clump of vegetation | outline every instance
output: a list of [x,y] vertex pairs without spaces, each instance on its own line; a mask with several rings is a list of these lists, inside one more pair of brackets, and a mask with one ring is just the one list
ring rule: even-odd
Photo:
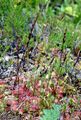
[[81,117],[80,105],[81,101],[80,92],[81,92],[80,88],[81,84],[81,59],[80,61],[81,54],[81,50],[80,46],[81,44],[80,39],[81,35],[80,33],[81,29],[80,24],[81,24],[80,20],[81,14],[80,12],[81,2],[80,0],[76,1],[76,0],[70,1],[72,0],[66,0],[62,1],[62,0],[57,1],[47,0],[28,0],[30,1],[24,0],[1,0],[0,3],[0,107],[1,119],[5,116],[2,116],[8,112],[12,112],[16,118],[18,114],[21,119],[29,119],[33,120],[35,119],[48,120],[52,120],[63,119],[68,120],[72,119],[72,117],[80,119]]
[[48,110],[44,110],[43,114],[44,112],[44,116],[39,120],[58,120],[60,117],[60,110],[61,106],[59,105],[55,105],[57,104],[53,105],[53,109]]

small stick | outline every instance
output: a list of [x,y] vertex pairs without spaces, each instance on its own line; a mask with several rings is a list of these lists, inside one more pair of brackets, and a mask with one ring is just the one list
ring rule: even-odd
[[39,14],[38,13],[32,25],[32,27],[28,37],[27,46],[25,47],[28,47],[29,46],[29,42],[32,36],[32,33],[33,31],[38,18]]
[[75,66],[79,60],[80,53],[80,49],[78,52],[77,58],[73,66],[75,67]]
[[64,45],[66,38],[67,29],[65,29],[63,37],[61,49],[60,62],[60,66],[61,68],[61,63],[63,50]]
[[[28,55],[29,48],[28,50],[30,40],[32,36],[32,33],[33,31],[38,18],[39,14],[38,13],[32,25],[31,31],[30,32],[28,36],[28,40],[25,47],[26,50],[24,55],[23,53],[23,59],[25,62],[25,59]],[[24,65],[23,66],[24,68]]]
[[63,47],[66,39],[67,27],[64,32],[62,43],[61,51],[63,52]]

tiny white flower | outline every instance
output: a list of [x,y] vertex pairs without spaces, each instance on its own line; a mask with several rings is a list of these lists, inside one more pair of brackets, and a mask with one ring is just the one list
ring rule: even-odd
[[7,61],[9,61],[10,57],[7,55],[3,58]]

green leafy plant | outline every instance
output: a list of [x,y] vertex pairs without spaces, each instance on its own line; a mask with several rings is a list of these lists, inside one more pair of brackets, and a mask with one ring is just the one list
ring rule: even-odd
[[40,120],[58,120],[60,116],[60,114],[61,106],[57,104],[54,104],[52,107],[52,109],[48,110],[47,109],[43,110],[44,115],[42,116]]

